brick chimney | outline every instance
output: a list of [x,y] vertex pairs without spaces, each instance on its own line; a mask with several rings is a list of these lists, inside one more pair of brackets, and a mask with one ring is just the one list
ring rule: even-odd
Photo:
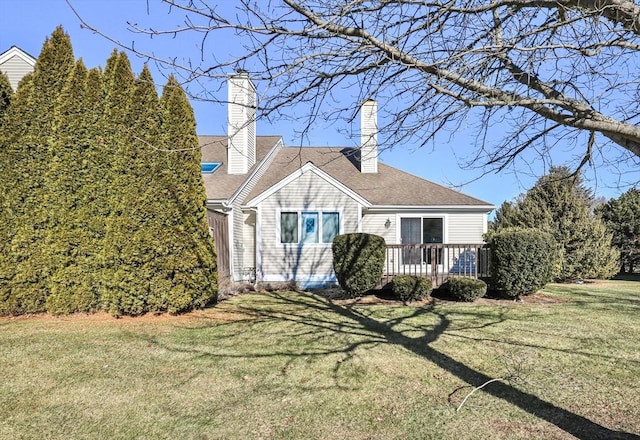
[[361,106],[361,145],[360,158],[361,156],[360,167],[361,173],[378,173],[378,153],[377,134],[378,130],[377,121],[377,102],[373,100],[369,99]]
[[246,174],[251,167],[256,163],[256,90],[254,85],[246,72],[239,72],[228,77],[228,145],[227,164],[228,174]]

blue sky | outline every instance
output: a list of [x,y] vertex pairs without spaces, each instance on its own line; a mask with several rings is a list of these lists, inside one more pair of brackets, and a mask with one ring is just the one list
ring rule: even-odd
[[[472,141],[476,135],[471,120],[467,128],[463,125],[461,129],[431,147],[416,149],[409,145],[398,145],[382,154],[381,161],[445,186],[457,185],[463,192],[498,206],[505,200],[510,200],[532,186],[548,165],[532,157],[529,166],[480,177],[480,171],[463,169],[457,164],[473,157]],[[37,58],[44,41],[58,25],[62,25],[71,38],[76,58],[82,58],[88,67],[103,66],[115,46],[113,42],[80,26],[80,22],[64,0],[0,0],[0,53],[15,45]],[[127,43],[136,42],[137,47],[161,57],[169,57],[183,60],[199,58],[198,38],[152,39],[132,33],[127,22],[158,29],[169,29],[181,24],[185,13],[169,12],[169,8],[158,0],[71,0],[72,5],[88,23],[117,40]],[[314,127],[308,139],[302,141],[296,136],[294,122],[284,123],[258,122],[258,134],[282,134],[286,145],[339,146],[356,146],[360,140],[347,138],[341,133],[350,129],[345,122],[343,126],[330,125]],[[198,123],[198,134],[224,134],[226,130],[226,109],[225,105],[203,102],[192,102]],[[616,197],[627,188],[618,189],[619,176],[614,168],[587,171],[586,177],[597,196]],[[561,164],[572,152],[559,148],[553,159],[554,164]],[[221,57],[226,57],[236,46],[227,42],[217,45]],[[139,73],[146,60],[129,54],[135,72]],[[217,86],[210,90],[222,101],[226,96],[226,88]],[[161,86],[164,82],[162,74],[150,64],[156,81]],[[232,5],[234,0],[217,1],[226,8]]]

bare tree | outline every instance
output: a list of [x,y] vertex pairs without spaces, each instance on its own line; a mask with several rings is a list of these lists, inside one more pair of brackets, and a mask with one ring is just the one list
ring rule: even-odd
[[[131,26],[134,31],[154,37],[164,34],[198,33],[202,58],[185,62],[158,59],[182,70],[186,81],[193,84],[209,78],[219,79],[232,69],[247,70],[265,92],[259,105],[262,117],[300,117],[299,106],[307,109],[303,132],[317,120],[354,119],[358,106],[344,100],[344,90],[351,92],[355,101],[374,98],[380,102],[382,127],[387,146],[410,141],[419,147],[428,143],[440,132],[454,132],[462,125],[474,124],[478,132],[475,156],[467,161],[488,171],[504,169],[528,149],[545,158],[556,144],[570,145],[578,169],[596,157],[608,162],[640,163],[640,62],[640,7],[630,0],[469,0],[440,2],[436,0],[236,0],[236,8],[220,7],[214,0],[164,0],[172,12],[185,15],[181,27],[161,30]],[[245,43],[243,52],[220,60],[220,42],[236,37]],[[501,135],[497,143],[494,138],[499,129]]]

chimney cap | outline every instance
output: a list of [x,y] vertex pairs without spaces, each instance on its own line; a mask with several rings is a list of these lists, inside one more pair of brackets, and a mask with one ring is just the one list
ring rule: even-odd
[[229,74],[230,77],[249,77],[249,73],[247,70],[240,68],[236,68],[233,73]]

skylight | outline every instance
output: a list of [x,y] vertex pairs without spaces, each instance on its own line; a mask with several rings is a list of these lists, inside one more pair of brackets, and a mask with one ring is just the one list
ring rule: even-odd
[[221,165],[221,163],[215,162],[205,162],[201,163],[201,172],[204,174],[210,174],[214,173],[217,168]]

